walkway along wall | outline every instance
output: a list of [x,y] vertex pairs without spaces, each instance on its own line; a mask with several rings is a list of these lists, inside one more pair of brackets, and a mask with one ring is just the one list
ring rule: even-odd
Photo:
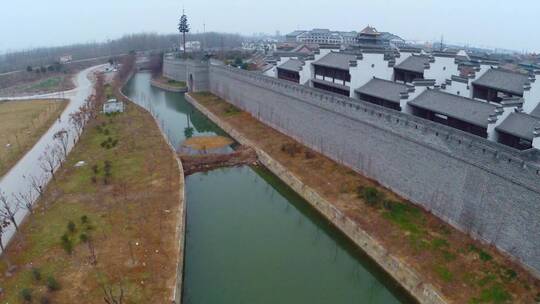
[[263,122],[343,164],[377,181],[404,197],[419,204],[458,228],[495,245],[521,262],[538,276],[540,272],[540,168],[538,161],[538,151],[521,152],[487,140],[419,118],[385,108],[254,73],[228,67],[211,65],[209,69],[209,91],[248,112]]

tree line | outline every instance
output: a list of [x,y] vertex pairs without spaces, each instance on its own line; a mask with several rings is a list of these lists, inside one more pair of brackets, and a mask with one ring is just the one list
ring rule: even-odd
[[[118,39],[110,40],[103,42],[98,42],[75,44],[57,47],[46,47],[10,52],[0,55],[0,73],[18,70],[24,70],[28,67],[45,66],[51,65],[58,61],[60,57],[67,55],[71,55],[73,60],[82,60],[92,58],[112,56],[116,56],[129,53],[130,51],[169,50],[178,48],[182,42],[178,34],[139,33],[135,34],[126,35]],[[205,48],[213,49],[222,48],[231,48],[240,47],[245,38],[238,34],[233,34],[210,32],[208,33],[197,33],[187,35],[186,41],[200,41]]]

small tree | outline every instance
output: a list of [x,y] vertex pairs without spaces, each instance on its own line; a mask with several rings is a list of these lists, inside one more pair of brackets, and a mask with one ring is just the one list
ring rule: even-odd
[[5,193],[0,190],[0,216],[2,219],[6,219],[10,221],[14,226],[17,232],[18,230],[19,232],[19,228],[17,224],[16,219],[15,217],[20,207],[16,204],[12,204],[12,203],[7,197]]
[[63,159],[67,158],[69,146],[69,132],[64,129],[62,129],[54,134],[53,137],[58,143],[58,145],[60,148],[61,155]]
[[22,192],[13,195],[19,207],[21,207],[29,211],[30,214],[33,214],[33,206],[36,199],[36,195],[34,189],[30,188],[25,191],[26,192]]
[[181,17],[178,28],[179,32],[182,34],[183,42],[183,47],[184,57],[186,54],[186,34],[189,33],[190,30],[187,17],[184,11],[184,9]]

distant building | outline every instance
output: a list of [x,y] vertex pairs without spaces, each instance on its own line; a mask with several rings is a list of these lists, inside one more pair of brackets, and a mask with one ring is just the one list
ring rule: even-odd
[[118,99],[110,99],[103,104],[103,113],[108,114],[113,113],[117,113],[124,112],[124,103],[121,101],[116,100]]
[[64,64],[68,63],[72,61],[72,55],[63,55],[65,56],[61,56],[58,61],[60,62],[58,63]]

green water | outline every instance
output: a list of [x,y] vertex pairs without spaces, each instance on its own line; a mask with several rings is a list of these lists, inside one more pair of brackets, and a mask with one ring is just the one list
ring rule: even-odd
[[[186,180],[187,210],[187,223],[183,303],[193,304],[290,303],[409,303],[413,302],[389,277],[376,266],[345,237],[318,214],[301,198],[266,169],[246,167],[221,169],[189,176]],[[177,146],[191,133],[195,136],[202,134],[224,134],[221,130],[185,101],[183,95],[176,93],[167,93],[149,86],[149,74],[137,74],[125,88],[125,93],[138,103],[153,111],[173,144]],[[185,132],[190,126],[194,132]]]

